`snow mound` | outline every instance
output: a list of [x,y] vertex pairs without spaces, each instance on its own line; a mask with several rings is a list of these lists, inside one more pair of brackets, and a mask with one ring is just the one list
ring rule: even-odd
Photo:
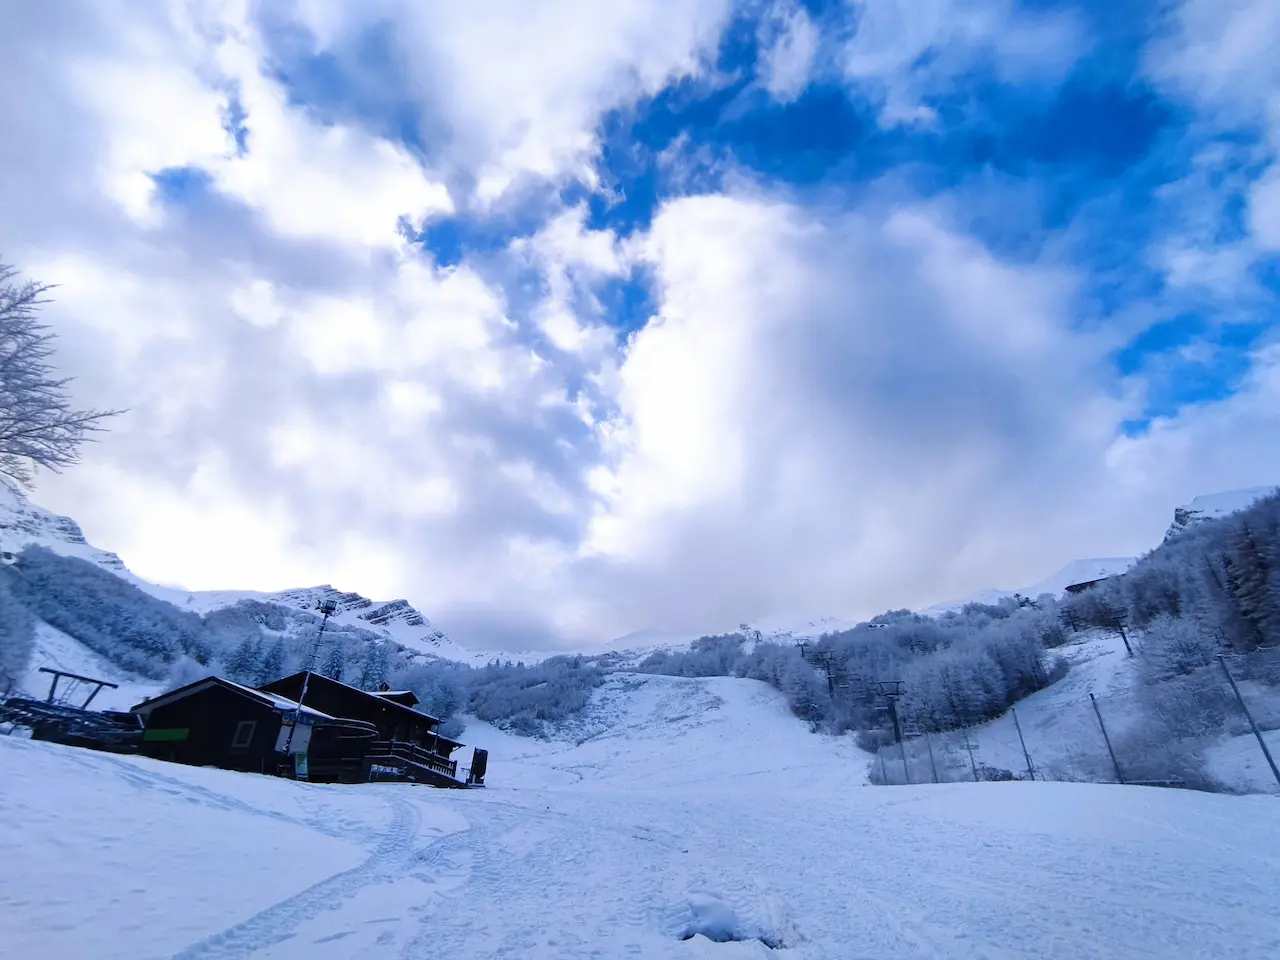
[[771,956],[767,951],[759,951],[761,946],[773,951],[791,945],[794,941],[790,929],[784,932],[777,929],[768,916],[743,912],[735,908],[723,894],[698,889],[690,893],[668,916],[668,924],[673,934],[681,941],[701,940],[716,944],[742,943],[754,945],[754,949],[738,953],[737,956]]

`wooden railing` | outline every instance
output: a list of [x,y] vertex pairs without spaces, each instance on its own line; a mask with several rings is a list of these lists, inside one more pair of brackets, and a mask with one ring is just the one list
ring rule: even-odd
[[456,779],[457,761],[447,760],[414,743],[399,741],[376,741],[370,746],[368,757],[375,760],[381,758],[396,758],[403,759]]

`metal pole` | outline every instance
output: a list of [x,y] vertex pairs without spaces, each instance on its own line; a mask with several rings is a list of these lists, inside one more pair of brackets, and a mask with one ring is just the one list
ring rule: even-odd
[[1280,771],[1277,766],[1262,735],[1244,701],[1235,681],[1228,668],[1223,655],[1219,655],[1217,658],[1246,717],[1276,780],[1280,785]]
[[1104,724],[1094,695],[1090,692],[1089,696],[1096,715],[1109,753],[1112,760],[1118,782],[1121,784],[1125,784],[1115,753]]
[[974,782],[978,782],[979,779],[973,754],[972,746],[969,739],[967,728],[964,728],[964,743],[970,759]]
[[1028,751],[1025,742],[1017,716],[1015,708],[1011,707],[1010,711],[1013,717],[1025,758],[1030,779],[1035,780],[1035,771]]
[[932,749],[930,733],[926,729],[925,734],[926,742],[928,746],[929,756],[930,759],[933,783],[937,784],[939,782],[935,759]]
[[308,688],[311,669],[317,656],[320,644],[329,617],[334,611],[334,607],[325,605],[321,608],[322,616],[322,623],[318,633],[308,669],[304,673],[304,678],[293,725],[290,730],[286,740],[285,751],[287,757],[289,754],[293,737],[302,714],[303,705]]
[[882,785],[888,785],[886,769],[883,752],[883,747],[878,749],[877,753],[880,764],[880,768],[882,781]]
[[905,741],[900,739],[899,743],[904,771],[904,779],[906,784],[910,784],[909,768],[905,751]]

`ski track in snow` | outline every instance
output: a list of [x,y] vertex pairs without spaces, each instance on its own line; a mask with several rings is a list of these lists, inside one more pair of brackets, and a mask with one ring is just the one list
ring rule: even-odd
[[[92,957],[96,960],[305,960],[471,958],[570,960],[577,958],[788,958],[792,960],[1082,958],[1267,958],[1280,955],[1280,924],[1271,908],[1280,878],[1280,809],[1274,799],[1087,784],[1001,783],[879,788],[864,785],[867,757],[842,740],[816,736],[787,713],[778,695],[753,681],[632,677],[612,679],[558,741],[534,741],[473,724],[467,736],[492,750],[487,790],[447,791],[403,785],[313,785],[0,738],[0,861],[20,866],[0,872],[0,956]],[[71,874],[81,922],[50,930],[48,918],[62,916]],[[48,871],[57,843],[80,854],[79,873]],[[128,846],[126,808],[153,832]],[[750,940],[719,944],[696,934],[721,928]],[[95,868],[100,849],[118,859]]]

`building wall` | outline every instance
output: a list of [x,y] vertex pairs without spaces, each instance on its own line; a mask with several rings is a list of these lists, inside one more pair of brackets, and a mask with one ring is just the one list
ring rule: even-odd
[[[281,725],[281,715],[274,709],[220,686],[213,686],[149,711],[140,752],[154,758],[196,765],[212,765],[227,769],[267,773],[273,773],[278,759],[273,748]],[[237,731],[249,734],[245,742],[236,743]],[[242,723],[253,726],[241,728]]]

